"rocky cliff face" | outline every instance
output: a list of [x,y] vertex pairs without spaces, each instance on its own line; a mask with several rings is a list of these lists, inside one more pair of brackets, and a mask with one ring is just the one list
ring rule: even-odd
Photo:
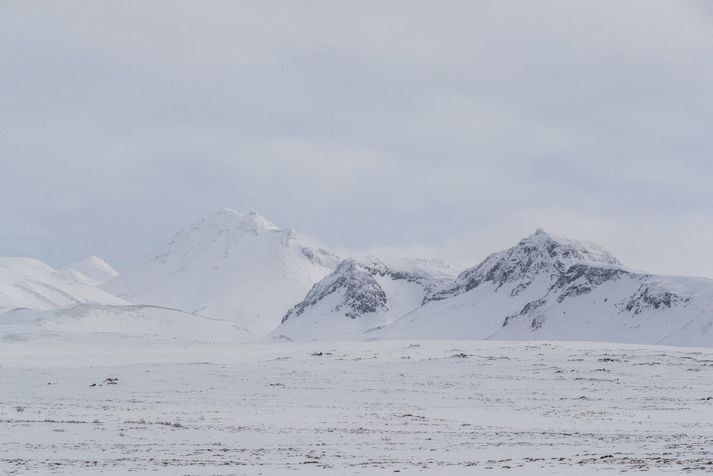
[[338,296],[332,310],[354,320],[366,314],[389,311],[390,301],[389,296],[380,283],[380,278],[386,278],[394,282],[401,282],[413,284],[419,287],[423,294],[424,298],[428,298],[440,283],[439,279],[424,271],[413,271],[393,268],[376,259],[357,259],[351,258],[341,262],[335,271],[314,285],[303,301],[294,306],[283,318],[282,322],[296,318],[314,308],[331,296]]
[[417,308],[450,277],[435,275],[416,266],[388,264],[374,258],[351,258],[341,262],[336,270],[314,285],[303,300],[290,309],[282,320],[282,325],[272,333],[277,336],[287,336],[294,339],[335,338],[353,338],[372,328],[383,326]]
[[448,299],[468,292],[488,283],[494,292],[516,297],[533,287],[541,289],[516,312],[504,317],[502,325],[506,326],[516,319],[530,319],[532,328],[539,328],[544,320],[544,311],[570,299],[590,293],[596,288],[606,283],[617,281],[624,278],[641,282],[636,290],[623,301],[612,303],[620,313],[638,314],[647,309],[662,309],[686,303],[689,299],[657,285],[654,276],[627,271],[615,257],[596,245],[555,237],[539,229],[532,235],[520,241],[516,246],[490,256],[480,264],[461,273],[453,284],[427,298],[426,302]]
[[581,279],[591,284],[615,277],[621,267],[619,261],[604,250],[593,245],[554,237],[539,229],[536,233],[520,241],[516,246],[504,251],[492,254],[480,264],[461,273],[452,286],[446,288],[433,295],[430,300],[441,300],[467,292],[485,283],[494,283],[496,291],[506,286],[512,295],[519,294],[528,288],[534,280],[545,277],[557,283],[558,287],[562,288]]

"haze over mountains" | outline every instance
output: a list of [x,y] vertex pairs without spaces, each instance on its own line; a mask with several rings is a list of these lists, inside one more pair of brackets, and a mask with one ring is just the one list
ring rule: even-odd
[[212,341],[243,341],[248,335],[293,340],[332,339],[423,339],[588,340],[699,346],[713,346],[713,281],[705,278],[665,277],[629,270],[606,251],[594,245],[553,236],[541,230],[453,277],[421,260],[388,260],[375,257],[341,257],[293,230],[283,230],[256,212],[243,214],[224,208],[186,227],[142,261],[121,275],[99,258],[92,257],[57,270],[30,258],[0,258],[0,338],[15,339],[91,334]]

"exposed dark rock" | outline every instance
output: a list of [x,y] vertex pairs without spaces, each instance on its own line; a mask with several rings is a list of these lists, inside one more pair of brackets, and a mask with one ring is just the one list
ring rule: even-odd
[[343,311],[346,316],[352,319],[356,319],[365,314],[388,310],[388,301],[386,293],[375,278],[387,276],[394,280],[403,280],[421,285],[427,297],[436,289],[439,282],[428,273],[399,270],[395,269],[376,259],[348,259],[341,262],[335,271],[313,286],[303,301],[294,306],[283,318],[283,322],[301,315],[308,309],[316,305],[329,296],[336,293],[340,293],[339,303],[334,307],[333,311]]
[[689,298],[680,296],[669,290],[656,286],[644,284],[640,286],[636,293],[626,300],[623,305],[622,309],[637,315],[646,310],[670,308],[675,305],[688,302]]

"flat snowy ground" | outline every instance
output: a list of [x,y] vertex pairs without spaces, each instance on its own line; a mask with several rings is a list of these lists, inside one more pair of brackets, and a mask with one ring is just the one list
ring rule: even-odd
[[255,474],[416,474],[600,474],[644,470],[656,473],[713,472],[713,351],[609,344],[396,341],[384,342],[295,344],[291,343],[174,347],[165,345],[122,350],[115,343],[71,349],[67,344],[28,342],[0,343],[0,468],[8,474]]

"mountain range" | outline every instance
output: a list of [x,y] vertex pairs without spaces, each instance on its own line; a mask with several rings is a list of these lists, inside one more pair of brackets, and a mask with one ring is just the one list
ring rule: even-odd
[[243,214],[224,208],[202,218],[182,230],[139,263],[120,274],[99,258],[91,257],[58,270],[31,258],[0,258],[0,336],[7,338],[61,332],[121,333],[159,338],[238,341],[249,335],[285,340],[388,339],[582,340],[699,346],[713,346],[713,279],[661,276],[628,269],[606,250],[589,243],[562,238],[539,230],[504,251],[497,252],[455,276],[425,260],[393,260],[370,256],[343,257],[293,230],[281,229],[255,211]]

